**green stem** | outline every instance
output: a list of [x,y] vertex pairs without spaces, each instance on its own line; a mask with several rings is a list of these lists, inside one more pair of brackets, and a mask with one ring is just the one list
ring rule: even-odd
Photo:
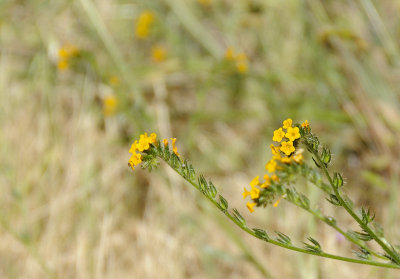
[[[354,263],[375,266],[383,267],[385,268],[400,269],[400,266],[398,265],[387,263],[382,263],[368,260],[349,258],[323,252],[315,252],[288,244],[279,242],[279,241],[268,238],[267,239],[258,237],[255,232],[246,226],[241,223],[232,215],[226,210],[221,210],[218,202],[212,198],[207,195],[205,195],[208,200],[212,203],[219,209],[233,222],[244,231],[253,236],[257,238],[265,241],[274,245],[282,247],[291,250],[303,253],[317,256],[327,258],[349,262]],[[166,160],[163,157],[159,156],[162,159],[176,172],[183,178],[199,191],[201,191],[200,186],[190,179],[189,179],[181,172],[175,168]]]
[[400,260],[398,256],[381,240],[369,226],[362,221],[359,217],[343,199],[340,194],[338,188],[334,185],[332,177],[330,175],[326,166],[322,161],[317,151],[313,150],[312,152],[322,169],[332,188],[340,203],[343,207],[360,226],[363,230],[371,236],[382,248],[386,253],[392,257],[392,259],[396,261],[396,263],[400,264]]
[[325,216],[323,216],[317,212],[309,208],[310,209],[308,209],[301,207],[302,208],[310,213],[315,217],[331,227],[344,236],[347,240],[364,249],[376,257],[383,259],[388,259],[372,250],[368,247],[360,240],[356,239],[352,237],[335,224],[328,221]]

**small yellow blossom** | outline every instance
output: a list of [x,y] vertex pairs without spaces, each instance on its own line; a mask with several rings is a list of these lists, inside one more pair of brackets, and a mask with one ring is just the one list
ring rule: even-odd
[[257,176],[254,178],[253,179],[250,183],[250,186],[253,187],[254,187],[260,184],[259,180],[259,176]]
[[105,116],[110,116],[114,115],[118,104],[118,101],[115,96],[107,96],[107,97],[103,99],[103,112]]
[[289,118],[283,121],[283,128],[288,129],[290,127],[292,127],[292,119]]
[[236,67],[239,72],[242,73],[242,74],[247,72],[248,67],[247,56],[243,53],[241,53],[236,56]]
[[291,162],[291,158],[289,157],[285,157],[281,158],[281,160],[282,163],[290,164]]
[[65,45],[58,50],[58,54],[59,60],[57,66],[59,70],[66,70],[69,66],[69,59],[74,56],[78,55],[79,51],[79,50],[76,46],[72,45]]
[[163,143],[166,148],[168,145],[168,141],[165,137],[163,140]]
[[285,135],[285,133],[282,128],[280,128],[274,131],[274,135],[272,140],[277,142],[281,142],[283,138]]
[[273,205],[273,207],[277,207],[279,204],[282,198],[279,198]]
[[291,141],[293,141],[299,138],[300,138],[299,128],[297,127],[291,128],[293,127],[288,127],[287,130],[287,134],[286,132],[285,137],[289,139]]
[[253,207],[257,204],[255,203],[246,202],[248,203],[246,205],[248,209],[251,213],[255,211],[254,210]]
[[156,142],[157,137],[156,133],[152,133],[151,132],[149,141],[151,144],[155,144]]
[[144,39],[148,37],[149,35],[149,30],[153,22],[155,17],[153,12],[149,11],[143,11],[139,16],[136,22],[136,36],[140,39]]
[[260,185],[261,188],[265,188],[269,187],[271,182],[271,178],[266,174],[265,173],[264,178],[265,182]]
[[274,146],[272,143],[270,146],[272,154],[274,159],[279,159],[281,158],[280,149],[279,151],[279,146]]
[[138,147],[138,142],[136,139],[133,144],[132,144],[130,149],[129,152],[132,153],[136,152],[136,151]]
[[250,195],[253,200],[259,198],[260,190],[254,187],[253,186],[250,192]]
[[134,153],[131,157],[129,161],[129,165],[131,166],[132,170],[134,170],[134,166],[135,166],[141,163],[142,161],[142,155],[139,153]]
[[242,194],[244,199],[251,194],[248,190],[247,192],[247,190],[244,186],[244,190],[243,194]]
[[235,53],[233,47],[229,46],[226,50],[225,55],[225,59],[231,61],[235,59]]
[[293,157],[293,159],[296,163],[301,164],[302,164],[303,160],[304,159],[302,154],[301,153],[299,154],[295,154]]
[[271,180],[275,182],[279,182],[279,177],[275,174],[271,176]]
[[61,70],[66,70],[68,68],[69,64],[67,60],[65,59],[63,59],[59,61],[57,65],[58,69]]
[[309,128],[309,124],[308,120],[305,120],[301,125],[301,127],[305,128]]
[[286,142],[282,142],[280,150],[286,154],[288,156],[295,151],[295,146],[294,148],[293,143],[292,141],[288,141]]
[[271,160],[267,163],[265,167],[268,172],[271,173],[275,172],[275,171],[277,168],[277,164],[275,160],[273,159]]
[[180,154],[178,152],[177,148],[175,144],[176,140],[176,138],[171,138],[172,144],[172,149],[175,155],[180,156]]
[[166,49],[162,46],[154,46],[152,49],[152,60],[155,62],[161,62],[165,60],[166,58]]

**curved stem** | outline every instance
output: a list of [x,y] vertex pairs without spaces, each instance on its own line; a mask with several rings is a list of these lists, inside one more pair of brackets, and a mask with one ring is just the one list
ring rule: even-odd
[[318,153],[314,149],[312,152],[322,169],[332,188],[334,192],[340,203],[343,207],[360,226],[363,230],[371,236],[382,248],[386,253],[392,257],[392,259],[396,261],[396,263],[400,264],[400,259],[398,255],[391,250],[391,248],[386,245],[375,233],[369,226],[362,221],[359,217],[351,208],[348,204],[342,197],[337,187],[334,186],[333,180],[329,173],[327,168],[321,159]]
[[[396,269],[400,269],[400,266],[394,264],[377,262],[375,261],[366,260],[344,257],[328,253],[322,252],[317,253],[306,249],[294,246],[290,244],[282,243],[276,240],[269,238],[262,238],[256,235],[256,233],[245,225],[241,223],[231,214],[226,210],[221,210],[218,202],[209,196],[205,195],[205,197],[219,209],[233,222],[240,228],[244,231],[253,236],[257,238],[265,241],[274,245],[282,247],[291,250],[303,253],[317,256],[327,258],[344,261],[348,262],[381,267]],[[162,159],[176,172],[194,187],[198,190],[202,192],[200,186],[190,179],[187,178],[184,173],[175,168],[166,160],[162,156],[158,156]]]
[[[364,249],[376,257],[387,260],[387,258],[379,254],[368,247],[360,240],[356,239],[352,237],[340,228],[340,227],[333,223],[328,221],[325,216],[323,216],[310,208],[305,208],[300,206],[299,207],[310,213],[315,217],[334,229],[342,235],[349,241],[360,247]],[[288,201],[297,206],[298,206],[298,205],[288,200]]]

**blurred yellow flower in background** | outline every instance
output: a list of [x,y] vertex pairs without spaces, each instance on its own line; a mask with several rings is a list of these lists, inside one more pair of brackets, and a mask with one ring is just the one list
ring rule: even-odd
[[118,101],[116,97],[112,95],[108,96],[103,99],[103,112],[105,116],[111,116],[115,114],[118,103]]
[[149,32],[151,25],[154,21],[155,17],[154,13],[150,11],[143,11],[139,16],[136,23],[136,37],[138,37],[140,39],[144,39],[148,37],[149,36]]
[[165,60],[166,58],[166,51],[165,47],[161,46],[153,46],[152,51],[152,60],[155,62],[161,62]]

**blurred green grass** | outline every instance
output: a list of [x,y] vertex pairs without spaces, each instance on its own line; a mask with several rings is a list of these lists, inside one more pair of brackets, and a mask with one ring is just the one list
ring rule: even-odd
[[[398,223],[399,137],[399,4],[395,1],[264,1],[190,1],[176,0],[154,1],[0,1],[0,167],[1,207],[0,276],[7,278],[72,278],[221,278],[264,277],[246,258],[245,252],[230,231],[214,218],[215,212],[178,178],[163,167],[151,175],[138,170],[132,174],[127,166],[130,142],[144,131],[155,131],[163,137],[176,137],[180,153],[206,175],[212,177],[233,205],[245,212],[241,191],[254,175],[263,172],[273,131],[288,116],[300,122],[308,118],[313,128],[334,152],[334,166],[345,174],[350,194],[361,205],[367,205],[376,211],[379,221],[385,225],[389,239],[399,239]],[[244,236],[243,243],[265,267],[271,278],[334,278],[338,276],[376,278],[377,269],[346,264],[338,271],[336,262],[301,256],[260,244]],[[275,228],[290,233],[300,241],[309,230],[319,236],[324,247],[343,253],[352,249],[339,241],[333,233],[289,205],[282,204],[276,209],[259,210],[248,219],[272,232]],[[155,17],[148,39],[139,39],[134,35],[137,19],[143,11],[151,11]],[[57,70],[58,50],[69,43],[81,50],[65,71]],[[247,55],[248,71],[242,74],[223,56],[228,46]],[[115,97],[118,104],[114,115],[103,115],[103,101],[109,96]],[[162,45],[166,51],[166,60],[153,62],[151,48]],[[321,208],[329,212],[318,192],[305,188]],[[343,223],[349,222],[341,212],[332,212]],[[394,273],[386,272],[386,278],[392,278]]]

